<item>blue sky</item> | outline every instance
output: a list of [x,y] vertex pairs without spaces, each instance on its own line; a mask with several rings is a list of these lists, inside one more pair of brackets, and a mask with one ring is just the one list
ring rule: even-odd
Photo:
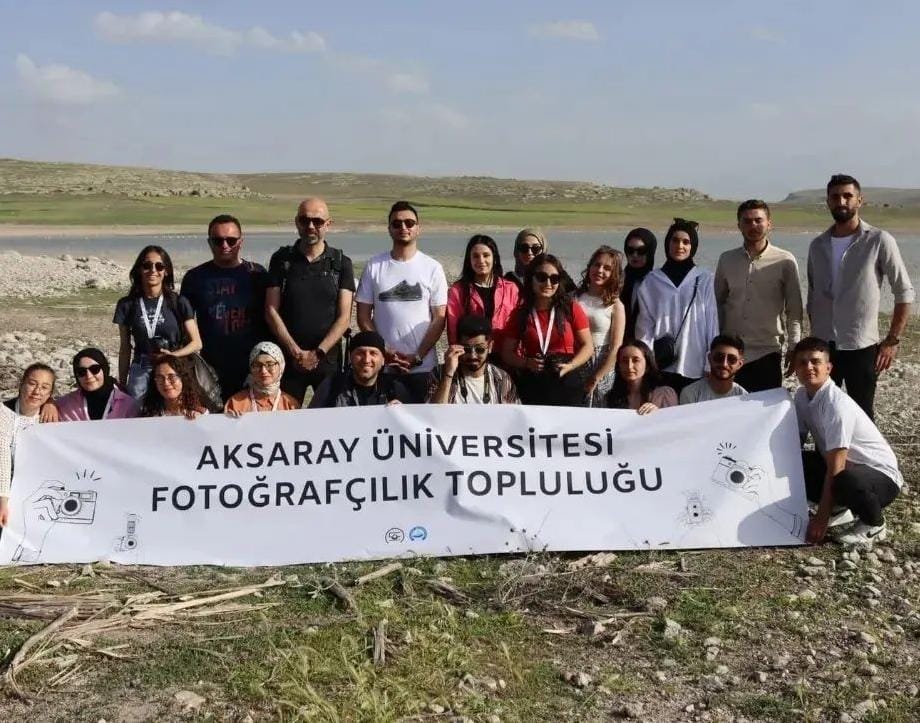
[[586,180],[629,186],[691,186],[721,197],[778,199],[796,188],[821,187],[832,172],[846,171],[868,185],[920,187],[920,55],[915,48],[920,5],[906,0],[882,2],[870,11],[864,2],[655,2],[367,2],[125,2],[6,1],[0,12],[0,156],[214,171],[354,171]]

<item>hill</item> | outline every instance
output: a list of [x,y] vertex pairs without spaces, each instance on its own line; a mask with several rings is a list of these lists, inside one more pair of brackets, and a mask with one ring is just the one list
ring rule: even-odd
[[[920,208],[920,189],[908,189],[885,187],[864,187],[862,191],[866,205],[887,208]],[[807,189],[790,192],[780,203],[801,206],[816,205],[823,207],[825,203],[826,195],[825,189]]]

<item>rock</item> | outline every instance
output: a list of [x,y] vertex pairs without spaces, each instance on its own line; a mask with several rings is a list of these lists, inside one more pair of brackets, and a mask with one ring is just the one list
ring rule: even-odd
[[785,653],[784,653],[774,656],[771,665],[772,669],[779,671],[785,670],[789,665],[791,659],[789,655]]
[[852,712],[853,717],[857,720],[861,720],[870,713],[876,711],[878,707],[876,701],[869,699],[861,702],[855,705]]
[[592,637],[596,637],[601,635],[606,631],[606,627],[598,621],[582,620],[577,627],[578,633]]
[[768,681],[768,674],[764,671],[757,671],[752,674],[752,679],[758,683],[763,684]]
[[669,618],[665,618],[664,621],[663,637],[667,640],[674,640],[680,637],[683,629],[679,623]]
[[815,567],[823,567],[825,564],[825,562],[819,558],[813,556],[809,556],[805,561],[805,565]]
[[877,645],[877,639],[872,635],[864,631],[860,631],[857,636],[860,642],[867,645]]
[[879,671],[878,666],[877,666],[867,661],[858,666],[857,671],[860,675],[867,677],[875,677]]
[[717,637],[712,636],[707,638],[703,642],[703,647],[708,648],[717,648],[721,647],[722,643],[721,639]]
[[815,601],[818,597],[817,593],[810,589],[807,589],[798,594],[798,599],[808,601]]
[[715,672],[717,675],[724,676],[729,674],[729,668],[724,664],[716,667]]
[[720,692],[725,690],[725,682],[717,675],[702,675],[699,680],[699,685],[705,690],[712,692]]
[[655,613],[660,612],[666,609],[668,605],[668,601],[664,598],[659,596],[654,596],[647,599],[644,604],[644,607],[646,611]]
[[617,707],[612,711],[612,715],[620,718],[629,719],[637,719],[642,718],[644,711],[644,705],[640,702],[629,702]]
[[196,711],[206,702],[205,698],[192,691],[186,690],[182,690],[174,694],[173,699],[184,711],[189,712]]
[[852,571],[858,569],[858,565],[850,559],[845,559],[840,562],[839,566],[841,570]]
[[588,687],[593,683],[593,678],[588,674],[582,671],[574,672],[568,671],[562,674],[563,680],[576,688],[583,689]]
[[436,715],[441,715],[446,711],[445,707],[435,702],[429,702],[427,705],[428,710],[432,713]]
[[467,609],[464,614],[467,619],[477,619],[481,616],[478,613],[471,609]]
[[87,564],[82,567],[80,575],[83,577],[91,577],[89,578],[95,577],[95,572],[92,565]]
[[916,684],[911,684],[907,689],[907,694],[911,697],[917,697],[920,690]]
[[667,676],[664,672],[660,670],[655,670],[652,675],[653,679],[660,683],[663,683],[667,681]]

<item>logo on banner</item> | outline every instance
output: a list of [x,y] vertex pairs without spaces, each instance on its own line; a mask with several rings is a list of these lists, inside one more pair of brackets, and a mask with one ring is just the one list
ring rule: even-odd
[[400,528],[394,527],[387,530],[385,534],[385,541],[388,543],[399,543],[404,541],[405,537],[405,532]]
[[409,539],[412,541],[422,541],[426,540],[428,536],[428,532],[426,528],[421,526],[415,526],[410,529],[409,535]]

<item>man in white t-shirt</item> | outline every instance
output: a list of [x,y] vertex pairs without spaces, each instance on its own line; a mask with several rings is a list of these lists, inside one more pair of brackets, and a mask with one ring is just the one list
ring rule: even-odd
[[739,337],[727,334],[720,334],[714,338],[710,345],[709,357],[710,371],[708,375],[686,386],[680,393],[679,401],[681,405],[709,401],[742,395],[747,393],[743,387],[734,381],[737,374],[744,364],[744,341]]
[[409,389],[415,402],[422,403],[426,397],[428,373],[438,364],[435,346],[445,327],[447,298],[447,281],[441,264],[417,248],[420,226],[417,210],[406,201],[399,201],[391,207],[388,218],[389,231],[393,244],[391,250],[371,258],[365,267],[356,293],[358,326],[363,331],[377,331],[386,341],[387,372],[403,375],[402,380]]
[[802,451],[807,498],[819,504],[807,528],[807,540],[813,543],[821,543],[830,525],[832,514],[839,514],[848,510],[858,519],[852,531],[835,538],[847,546],[871,547],[875,541],[885,539],[888,531],[881,511],[899,495],[903,481],[894,452],[864,410],[831,380],[830,346],[817,337],[807,337],[795,346],[792,365],[802,386],[795,394],[795,407],[803,440],[810,431],[817,451]]

